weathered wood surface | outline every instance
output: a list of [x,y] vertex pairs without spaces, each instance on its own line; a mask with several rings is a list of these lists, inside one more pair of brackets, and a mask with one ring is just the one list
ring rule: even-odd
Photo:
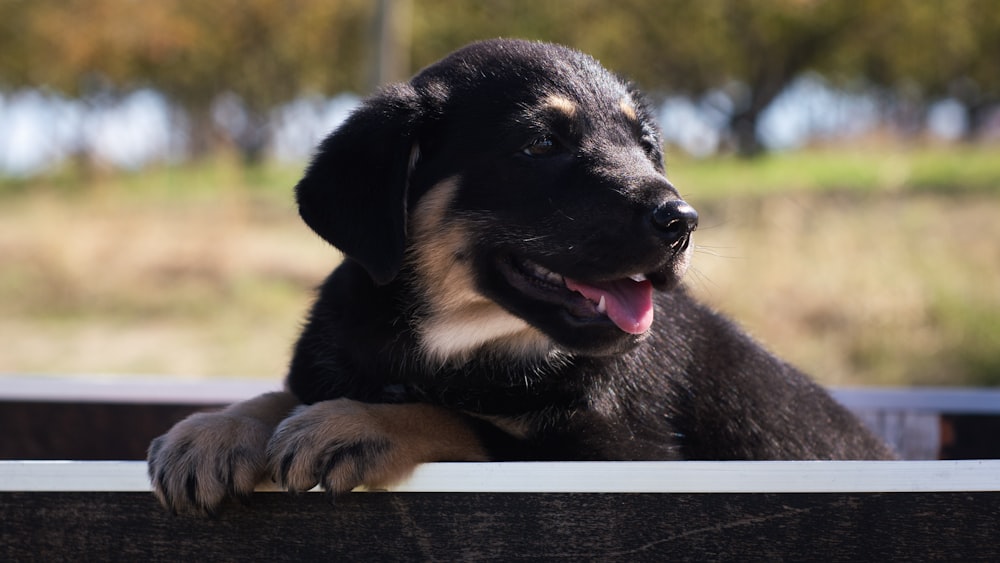
[[[170,516],[152,498],[143,462],[43,463],[0,461],[0,561],[86,561],[417,560],[535,560],[663,561],[667,560],[1000,561],[1000,461],[916,462],[684,462],[669,464],[430,464],[391,492],[355,492],[332,501],[324,494],[255,493],[248,505],[232,504],[213,519]],[[142,459],[149,440],[190,412],[230,402],[265,390],[262,385],[138,385],[18,386],[0,378],[0,459]],[[892,443],[908,445],[913,456],[1000,458],[1000,394],[997,390],[839,391],[836,395]]]
[[754,560],[893,561],[1000,561],[1000,493],[979,493],[675,494],[351,493],[332,503],[323,494],[256,493],[248,506],[232,505],[214,519],[178,517],[164,513],[148,493],[0,493],[0,559],[7,561],[240,561],[434,560],[455,561],[567,560],[583,561]]
[[513,560],[517,559],[603,561],[726,560],[899,560],[1000,561],[1000,460],[892,462],[628,462],[427,464],[389,492],[354,492],[334,500],[319,491],[295,495],[258,491],[247,504],[230,503],[213,519],[169,515],[152,499],[144,462],[0,462],[0,561],[121,560],[125,561],[438,560]]

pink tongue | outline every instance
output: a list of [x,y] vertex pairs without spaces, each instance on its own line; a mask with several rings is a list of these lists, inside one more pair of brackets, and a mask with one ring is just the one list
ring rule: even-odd
[[592,302],[597,303],[604,297],[608,316],[621,330],[631,334],[641,334],[649,329],[653,320],[652,285],[648,280],[637,282],[629,278],[590,285],[564,277],[566,287],[581,294]]

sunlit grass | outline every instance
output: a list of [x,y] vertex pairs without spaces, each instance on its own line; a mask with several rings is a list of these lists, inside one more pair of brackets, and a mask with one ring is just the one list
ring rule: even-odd
[[1000,198],[983,194],[950,195],[931,193],[822,195],[815,192],[732,199],[708,205],[696,239],[698,250],[689,284],[707,301],[730,313],[768,345],[826,382],[840,384],[996,384],[1000,358],[1000,260],[996,242],[1000,239]]
[[[904,150],[829,149],[771,155],[758,160],[669,158],[670,177],[703,215],[689,285],[703,299],[733,316],[767,345],[828,384],[1000,384],[1000,161],[989,147],[949,149],[923,147]],[[182,376],[252,376],[280,379],[315,287],[340,258],[298,219],[292,192],[303,165],[270,165],[248,170],[229,158],[182,166],[161,166],[130,173],[60,171],[39,179],[0,181],[0,372],[94,373],[155,373]]]
[[668,174],[683,194],[704,199],[722,198],[734,195],[763,195],[794,192],[839,191],[881,193],[903,191],[980,191],[996,194],[1000,192],[1000,148],[993,146],[970,146],[966,147],[917,147],[891,150],[864,148],[843,148],[771,154],[752,160],[729,157],[702,159],[668,156]]
[[243,166],[236,157],[224,154],[214,158],[179,164],[164,163],[151,165],[140,170],[113,170],[100,167],[80,168],[69,163],[32,178],[0,177],[0,200],[32,193],[44,192],[63,198],[92,198],[104,196],[130,201],[152,200],[158,202],[170,201],[189,202],[199,200],[212,200],[226,194],[235,194],[241,197],[251,196],[270,199],[276,202],[291,201],[292,190],[303,171],[305,163],[280,163],[270,162],[252,167]]

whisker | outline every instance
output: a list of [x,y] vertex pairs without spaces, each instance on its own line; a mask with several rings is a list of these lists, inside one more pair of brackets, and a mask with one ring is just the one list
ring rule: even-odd
[[723,250],[733,250],[733,247],[722,247],[703,245],[695,245],[694,252],[700,254],[720,258],[736,260],[745,260],[744,256],[726,254],[721,252]]
[[708,275],[696,268],[691,267],[688,272],[688,277],[691,277],[698,287],[705,291],[707,293],[711,295],[713,289],[718,289],[718,284],[711,279]]

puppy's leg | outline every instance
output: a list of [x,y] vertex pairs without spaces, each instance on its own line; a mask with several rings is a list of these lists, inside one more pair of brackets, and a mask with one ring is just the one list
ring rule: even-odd
[[333,494],[346,492],[359,485],[376,486],[392,483],[406,476],[420,463],[438,461],[487,461],[489,457],[478,436],[473,422],[461,414],[428,404],[368,404],[346,399],[336,399],[302,407],[279,425],[268,446],[268,456],[277,482],[292,491],[308,490],[318,484]]
[[148,469],[154,494],[165,507],[174,512],[210,514],[229,496],[248,496],[266,472],[266,445],[278,423],[288,415],[299,402],[290,392],[274,392],[232,405],[219,412],[194,414],[176,424],[168,433],[153,440],[148,451]]

